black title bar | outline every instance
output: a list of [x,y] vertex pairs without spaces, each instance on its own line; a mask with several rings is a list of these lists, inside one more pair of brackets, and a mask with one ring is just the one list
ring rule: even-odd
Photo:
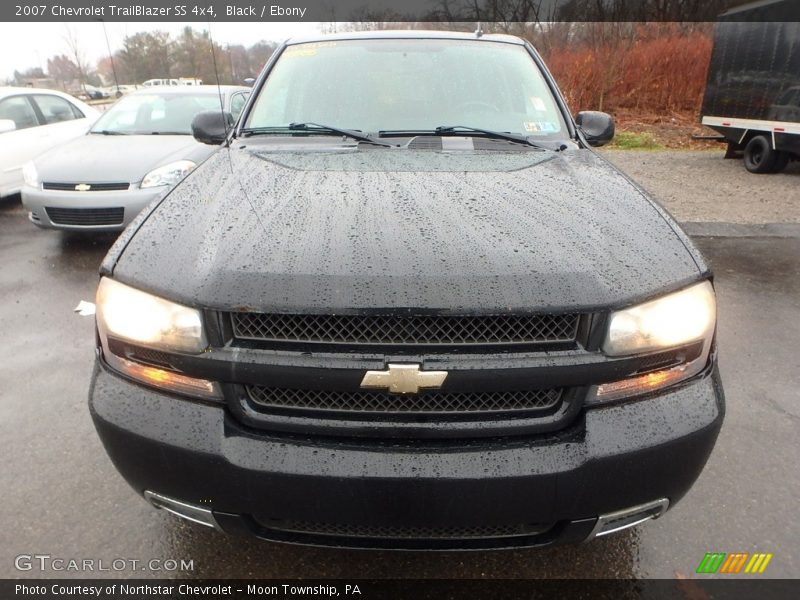
[[144,579],[134,580],[74,579],[0,580],[0,596],[5,600],[28,598],[40,600],[84,600],[88,598],[107,600],[195,600],[203,598],[241,600],[288,600],[336,598],[340,600],[462,600],[534,600],[580,598],[595,600],[684,600],[692,598],[713,598],[721,600],[787,600],[797,598],[800,590],[800,580],[695,578],[667,580],[365,580],[233,580]]
[[572,21],[577,22],[601,22],[716,21],[723,12],[729,20],[756,21],[800,21],[800,3],[796,0],[770,0],[755,2],[743,0],[166,0],[3,0],[0,4],[0,22],[75,22],[101,20],[112,22],[142,21],[147,22],[181,21],[186,22],[386,22],[397,23],[420,22],[491,22],[495,23]]

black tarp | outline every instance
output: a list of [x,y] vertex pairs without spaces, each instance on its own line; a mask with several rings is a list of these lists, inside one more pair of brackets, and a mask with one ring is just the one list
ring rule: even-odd
[[[778,0],[770,2],[760,2],[723,14],[715,26],[714,44],[702,110],[702,116],[708,116],[800,122],[800,17],[798,0]],[[797,15],[797,21],[786,20],[789,15]],[[752,17],[752,22],[743,21],[744,17]]]

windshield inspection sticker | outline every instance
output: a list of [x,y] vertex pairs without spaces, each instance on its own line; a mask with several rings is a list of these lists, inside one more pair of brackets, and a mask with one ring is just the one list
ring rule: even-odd
[[291,46],[284,51],[284,56],[288,57],[313,56],[317,54],[318,49],[323,48],[334,47],[338,44],[335,42],[317,42],[315,43],[307,43]]
[[549,133],[558,132],[559,130],[558,124],[550,121],[535,121],[531,122],[524,122],[523,126],[526,132],[533,133]]
[[313,56],[317,54],[317,50],[314,48],[302,48],[298,47],[296,48],[291,48],[287,49],[284,53],[284,57],[290,58],[293,57],[304,57]]

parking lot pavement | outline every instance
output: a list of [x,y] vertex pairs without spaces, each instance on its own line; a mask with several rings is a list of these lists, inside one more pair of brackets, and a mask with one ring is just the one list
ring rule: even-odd
[[[706,552],[773,552],[767,576],[794,577],[800,570],[797,542],[800,532],[795,509],[800,492],[798,431],[800,372],[795,343],[800,336],[800,236],[787,229],[773,236],[758,228],[733,230],[733,237],[725,236],[725,226],[696,239],[718,274],[720,365],[728,399],[728,414],[716,448],[703,474],[688,496],[661,520],[584,545],[538,550],[468,553],[404,553],[344,551],[287,546],[223,536],[207,529],[186,524],[153,509],[131,491],[115,471],[93,430],[85,401],[93,358],[93,320],[71,312],[79,300],[93,300],[97,266],[112,240],[68,236],[31,227],[17,202],[0,203],[0,299],[0,332],[0,454],[5,458],[0,480],[3,495],[0,537],[0,577],[81,576],[73,572],[15,571],[16,555],[38,553],[64,558],[113,560],[192,559],[194,571],[167,575],[214,577],[466,578],[495,577],[658,577],[691,576]],[[125,570],[94,575],[157,577],[165,572]]]
[[644,151],[632,150],[600,150],[600,154],[619,167],[650,192],[680,221],[707,221],[751,224],[764,223],[800,223],[800,162],[792,162],[783,173],[771,175],[753,175],[746,171],[741,159],[724,159],[724,146],[720,145],[718,150],[695,151],[669,150]]

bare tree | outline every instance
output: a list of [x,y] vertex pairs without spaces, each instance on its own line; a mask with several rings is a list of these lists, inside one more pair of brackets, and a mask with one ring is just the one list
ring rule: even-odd
[[79,40],[79,37],[75,29],[65,24],[65,30],[64,41],[68,50],[69,57],[78,70],[78,75],[79,83],[83,86],[86,82],[89,71],[89,64],[85,58],[85,54]]

